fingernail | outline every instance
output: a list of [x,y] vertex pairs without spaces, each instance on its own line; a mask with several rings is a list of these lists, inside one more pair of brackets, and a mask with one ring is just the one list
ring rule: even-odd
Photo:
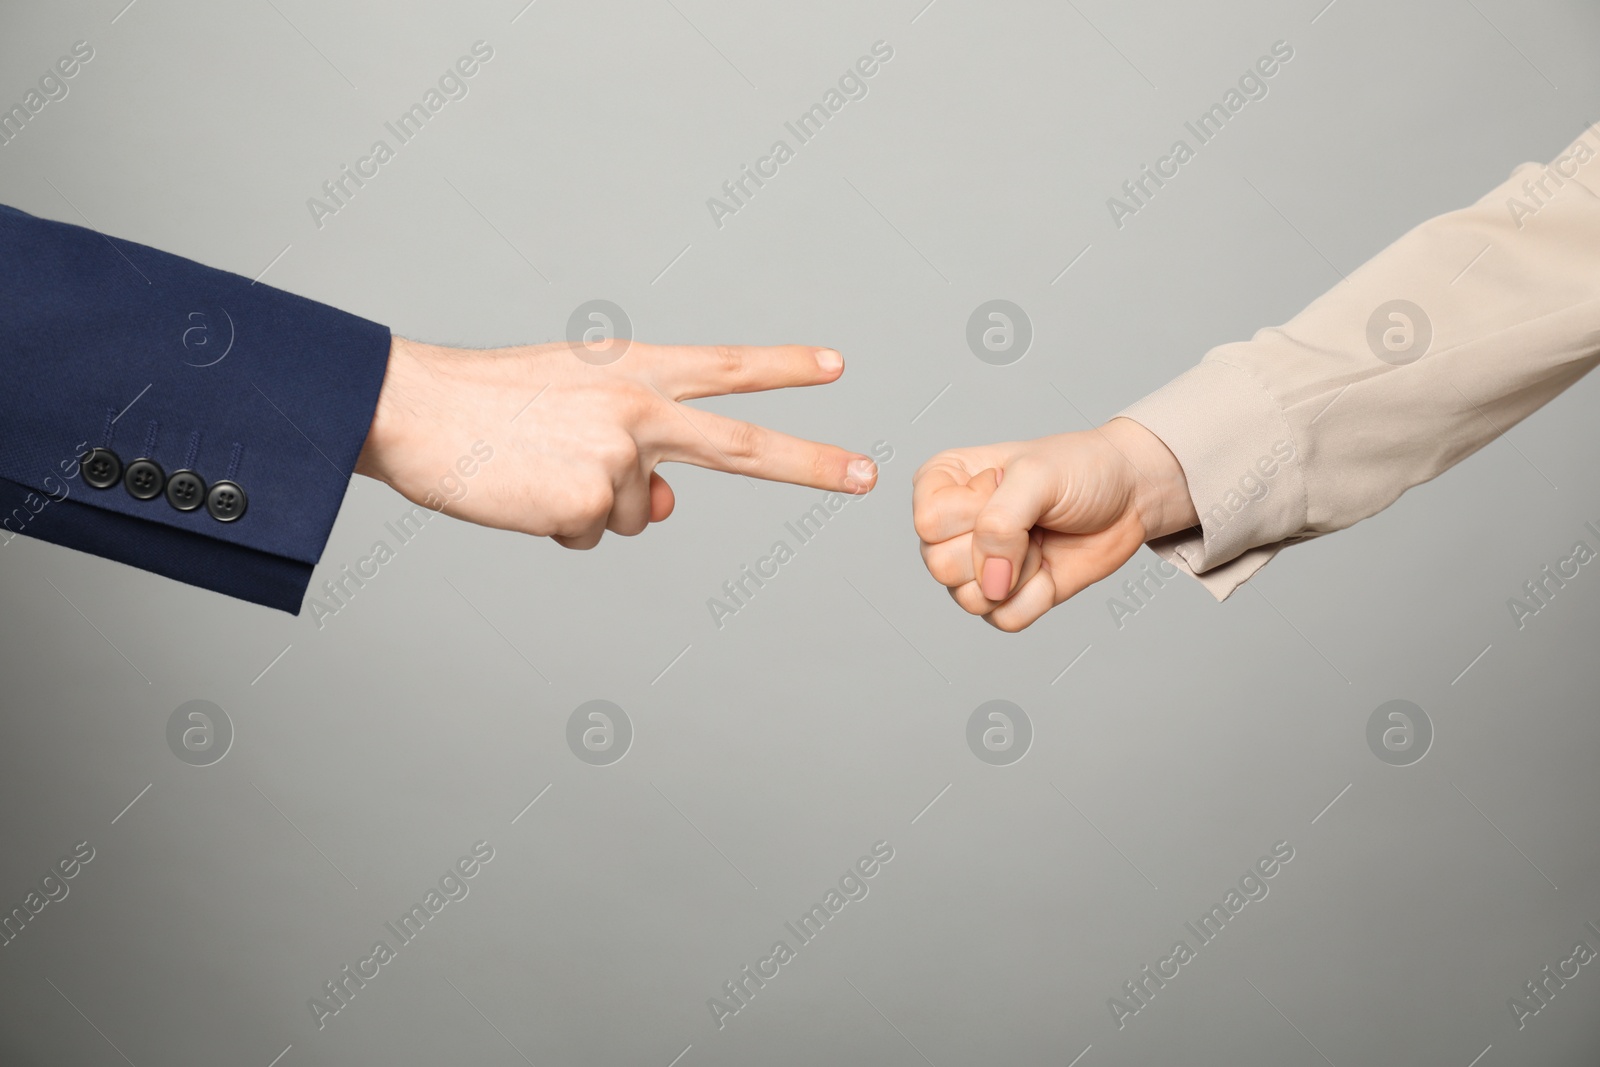
[[846,487],[854,493],[863,493],[872,485],[877,473],[877,467],[873,461],[863,458],[851,460],[847,468]]
[[985,561],[980,582],[980,589],[985,597],[992,601],[1004,600],[1010,592],[1012,573],[1012,565],[1008,559],[992,557]]
[[833,373],[839,371],[843,366],[842,354],[833,349],[822,349],[817,351],[815,358],[820,369],[826,373]]

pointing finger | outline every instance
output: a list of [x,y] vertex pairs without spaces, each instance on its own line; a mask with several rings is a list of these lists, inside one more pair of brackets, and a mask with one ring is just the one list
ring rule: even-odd
[[716,346],[643,346],[648,372],[667,396],[679,400],[790,387],[825,384],[834,381],[843,373],[843,357],[833,349],[794,345],[760,347],[720,345]]

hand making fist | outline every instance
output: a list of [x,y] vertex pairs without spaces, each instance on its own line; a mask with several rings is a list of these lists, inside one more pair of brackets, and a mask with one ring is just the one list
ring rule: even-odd
[[1101,428],[1025,441],[950,450],[932,457],[914,475],[914,521],[925,565],[961,607],[1007,632],[1019,631],[1085,587],[1115,572],[1145,541],[1199,524],[1180,464],[1161,441],[1138,423],[1119,417]]

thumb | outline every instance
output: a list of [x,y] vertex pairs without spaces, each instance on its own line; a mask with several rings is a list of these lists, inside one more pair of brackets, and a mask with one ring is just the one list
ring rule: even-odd
[[1002,471],[998,487],[974,521],[973,562],[982,595],[992,601],[1003,601],[1012,593],[1029,549],[1029,534],[1035,523],[1058,503],[1059,493],[1049,468],[1026,463],[1018,463]]

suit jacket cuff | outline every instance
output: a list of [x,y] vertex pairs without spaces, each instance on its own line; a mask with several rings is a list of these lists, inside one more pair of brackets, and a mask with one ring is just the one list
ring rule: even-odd
[[[272,607],[295,611],[337,516],[384,381],[391,339],[386,327],[326,305],[159,250],[0,206],[0,323],[5,327],[4,389],[0,391],[0,541],[16,533],[49,540]],[[91,488],[80,461],[95,447],[113,450],[125,466],[136,458],[151,459],[165,475],[191,469],[207,488],[230,481],[248,502],[241,514],[224,522],[206,506],[181,508],[159,495],[148,499],[131,493],[127,481]]]

